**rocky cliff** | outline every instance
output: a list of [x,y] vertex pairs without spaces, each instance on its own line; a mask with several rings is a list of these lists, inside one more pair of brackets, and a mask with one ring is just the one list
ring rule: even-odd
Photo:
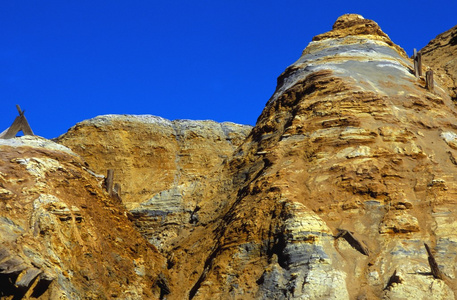
[[145,202],[159,192],[181,185],[187,182],[195,182],[204,178],[229,158],[249,133],[252,127],[227,122],[219,123],[213,121],[169,120],[159,117],[148,115],[105,115],[81,122],[72,127],[68,132],[56,139],[58,143],[68,146],[84,157],[92,169],[104,175],[107,169],[113,169],[115,174],[115,180],[121,184],[123,201],[130,208],[137,207],[139,203]]
[[202,182],[218,173],[222,166],[230,160],[233,153],[251,131],[252,127],[226,122],[179,120],[172,121],[149,115],[136,116],[132,115],[106,115],[78,123],[65,134],[58,138],[58,142],[71,148],[85,158],[91,168],[100,174],[106,174],[107,169],[114,169],[114,180],[121,185],[121,194],[123,203],[131,213],[135,223],[145,238],[159,248],[166,247],[169,240],[180,236],[188,224],[196,222],[203,191]]
[[[253,128],[209,122],[171,121],[149,116],[102,116],[79,124],[57,140],[86,159],[90,167],[103,174],[108,169],[115,169],[115,181],[121,184],[123,206],[109,198],[83,163],[79,162],[81,179],[73,179],[61,172],[75,167],[73,154],[59,161],[65,167],[45,170],[57,183],[43,190],[64,202],[64,192],[78,209],[68,208],[74,228],[78,228],[77,216],[84,213],[84,220],[106,219],[104,239],[116,254],[125,244],[115,244],[110,238],[119,221],[125,228],[120,238],[124,241],[142,243],[121,212],[113,222],[110,217],[96,218],[96,214],[109,213],[111,206],[119,213],[126,207],[130,219],[145,238],[159,248],[160,254],[146,247],[141,257],[148,275],[135,274],[123,277],[138,281],[133,292],[144,300],[153,295],[174,299],[454,299],[457,291],[457,232],[455,195],[457,191],[457,111],[448,89],[453,86],[437,68],[435,90],[426,90],[424,78],[414,77],[412,61],[374,22],[357,15],[344,15],[336,21],[331,31],[314,37],[298,59],[279,76],[277,88]],[[32,171],[3,180],[5,202],[30,193],[21,193],[12,184]],[[112,281],[119,291],[115,295],[124,299],[130,295],[120,293],[134,289],[129,282],[121,282],[121,274],[116,272]],[[98,199],[95,213],[77,204],[87,193]],[[15,224],[25,228],[17,212],[15,219],[6,213],[9,235],[14,236]],[[68,188],[68,183],[94,179],[78,193]],[[87,294],[92,289],[81,286],[85,276],[55,282],[70,282]],[[110,266],[111,257],[92,257],[91,263],[101,262],[100,272]],[[26,164],[8,158],[7,163],[13,167],[29,169]],[[109,293],[107,281],[100,280],[98,294]],[[127,256],[125,270],[136,264],[137,256]],[[76,265],[66,264],[59,268],[73,274]],[[42,202],[56,206],[52,200],[33,200],[38,210]],[[59,273],[58,268],[43,269],[41,274]],[[149,277],[153,291],[142,288]],[[54,186],[67,190],[52,193]],[[80,233],[83,242],[92,236]],[[22,253],[9,246],[9,253]],[[52,242],[42,250],[53,249]],[[9,276],[11,282],[22,278]],[[424,69],[430,66],[424,58]],[[25,253],[20,258],[29,261]]]
[[423,62],[438,72],[439,76],[449,88],[451,97],[457,102],[457,25],[449,30],[439,35],[434,39],[425,47],[421,50]]
[[0,141],[0,299],[114,299],[158,299],[166,290],[164,278],[166,274],[165,261],[154,246],[147,243],[134,228],[128,218],[125,209],[105,192],[102,186],[103,176],[98,176],[88,169],[82,159],[68,148],[38,137],[23,137]]
[[[184,294],[191,299],[217,298],[358,299],[453,299],[456,288],[455,275],[456,245],[455,224],[456,128],[456,112],[454,104],[444,88],[438,85],[433,92],[426,91],[423,80],[414,78],[412,64],[403,51],[384,34],[376,23],[356,15],[345,15],[337,20],[332,31],[315,37],[298,60],[279,77],[276,91],[263,111],[250,135],[237,151],[227,171],[233,178],[233,190],[211,224],[199,227],[175,246],[180,258],[171,269],[171,276],[184,276],[191,279],[188,291],[176,291],[181,298]],[[431,272],[428,255],[424,243],[429,245],[443,275]],[[195,276],[185,265],[190,262],[197,267]],[[200,211],[215,209],[211,200]],[[197,258],[194,246],[204,253]]]

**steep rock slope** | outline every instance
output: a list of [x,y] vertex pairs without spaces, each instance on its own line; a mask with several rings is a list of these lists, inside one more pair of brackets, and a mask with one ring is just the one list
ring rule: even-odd
[[[118,179],[126,190],[144,177],[136,190],[147,189],[147,196],[126,201],[137,226],[147,239],[158,246],[167,257],[169,299],[454,299],[456,290],[457,228],[455,206],[457,166],[457,119],[455,107],[444,86],[437,83],[433,92],[426,91],[424,80],[414,78],[412,63],[403,50],[392,42],[376,23],[356,15],[344,15],[337,20],[331,31],[314,37],[299,59],[278,78],[278,86],[248,137],[229,147],[227,158],[205,166],[194,151],[199,167],[192,174],[192,164],[183,166],[170,163],[178,152],[151,145],[140,149],[164,129],[152,127],[139,133],[137,141],[129,131],[138,125],[111,126],[117,117],[109,117],[110,120],[73,128],[70,139],[60,138],[102,171],[106,168],[115,168],[117,174],[124,172],[131,174]],[[153,167],[141,176],[128,169],[139,166],[128,162],[139,153],[150,153],[147,160]],[[443,275],[432,276],[424,243],[429,245]],[[103,149],[138,149],[138,152],[121,150],[122,155],[98,155],[108,151]],[[168,174],[190,174],[183,182]],[[169,127],[165,127],[173,140],[177,137]],[[154,172],[160,173],[161,177],[153,177]],[[116,138],[104,139],[108,135]]]
[[218,123],[213,121],[169,120],[159,117],[148,115],[105,115],[81,122],[71,128],[68,132],[56,139],[58,143],[67,146],[77,153],[82,155],[92,168],[98,173],[105,174],[107,169],[115,169],[115,179],[121,184],[123,201],[130,208],[137,207],[139,203],[146,201],[159,192],[178,186],[186,182],[199,180],[203,178],[214,169],[219,167],[224,160],[228,159],[249,133],[253,127],[226,122]]
[[143,235],[152,243],[161,249],[170,245],[168,241],[181,235],[190,223],[195,223],[198,218],[199,204],[205,192],[212,193],[212,187],[201,184],[210,176],[216,179],[214,185],[218,186],[225,181],[230,181],[230,178],[221,178],[217,175],[222,166],[230,159],[234,151],[252,130],[251,126],[234,124],[229,122],[219,123],[212,121],[171,120],[149,115],[104,115],[79,123],[56,140],[84,157],[92,169],[101,174],[106,174],[106,169],[114,169],[115,182],[120,183],[123,203],[131,213],[132,218]]
[[457,25],[449,30],[439,35],[434,39],[425,47],[421,50],[423,62],[434,70],[438,71],[439,75],[441,78],[449,88],[451,93],[451,97],[455,100],[457,100]]
[[157,299],[166,291],[165,280],[166,270],[163,258],[156,249],[144,240],[128,219],[125,209],[105,192],[102,188],[103,177],[97,176],[86,168],[83,160],[66,147],[38,137],[25,136],[7,140],[0,140],[0,299],[27,299],[31,298],[50,299]]
[[[226,186],[217,192],[221,197],[206,198],[200,209],[202,216],[215,212],[221,216],[205,222],[197,222],[193,230],[172,246],[170,280],[181,284],[172,286],[170,297],[196,299],[252,298],[267,299],[454,299],[457,250],[455,199],[456,191],[457,119],[454,105],[443,87],[437,85],[434,92],[426,91],[423,80],[414,78],[411,59],[384,34],[376,23],[356,15],[346,15],[339,18],[330,32],[315,37],[298,60],[278,78],[278,86],[248,138],[236,153],[224,172],[233,179],[231,187]],[[424,243],[429,245],[444,275],[439,279],[432,276]]]

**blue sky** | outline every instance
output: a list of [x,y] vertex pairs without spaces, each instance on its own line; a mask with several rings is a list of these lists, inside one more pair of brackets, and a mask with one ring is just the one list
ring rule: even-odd
[[103,114],[151,114],[170,119],[208,119],[254,125],[258,116],[275,89],[276,79],[286,67],[294,62],[314,36],[330,30],[337,17],[345,13],[357,13],[377,22],[392,40],[411,54],[414,48],[420,49],[437,35],[456,25],[457,1],[314,1],[270,0],[192,1],[118,0],[102,1],[0,0],[0,100],[2,111],[0,122],[0,132],[7,128],[17,115],[15,104],[20,104],[36,134],[48,138],[58,137],[78,122]]

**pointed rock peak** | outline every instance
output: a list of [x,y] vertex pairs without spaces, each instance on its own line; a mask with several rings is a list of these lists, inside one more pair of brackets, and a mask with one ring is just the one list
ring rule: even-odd
[[377,23],[372,20],[366,19],[360,15],[356,14],[346,14],[339,17],[334,24],[332,30],[328,32],[315,36],[312,40],[315,41],[319,41],[327,39],[331,39],[344,38],[350,36],[366,36],[367,39],[376,40],[384,42],[395,49],[404,56],[407,57],[406,52],[400,47],[392,42],[387,34],[383,32]]
[[314,41],[320,40],[328,38],[340,38],[352,35],[372,35],[381,37],[386,38],[390,41],[389,37],[383,32],[377,23],[371,20],[363,18],[361,15],[355,14],[346,14],[339,17],[334,24],[332,30],[328,32],[318,35],[313,38]]
[[371,20],[367,19],[366,20],[363,16],[356,14],[347,14],[340,16],[336,21],[333,26],[333,30],[344,29],[352,28],[356,27],[375,28],[375,29],[380,30],[379,25],[375,22]]

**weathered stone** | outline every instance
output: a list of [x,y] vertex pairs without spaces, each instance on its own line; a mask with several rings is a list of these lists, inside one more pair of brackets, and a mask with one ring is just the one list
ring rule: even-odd
[[[150,288],[164,265],[165,261],[155,248],[146,242],[131,224],[123,207],[114,201],[102,189],[100,179],[85,169],[83,160],[69,149],[38,137],[25,136],[1,141],[0,172],[9,176],[2,181],[3,189],[16,192],[14,200],[5,202],[10,205],[8,209],[0,208],[0,298],[11,299],[33,298],[48,299],[99,299],[115,293],[121,299],[158,298],[160,293],[155,294]],[[136,275],[133,260],[142,258],[143,276]],[[88,286],[85,275],[88,271],[93,279]],[[90,193],[85,186],[90,185],[95,193]]]
[[215,169],[219,168],[222,163],[230,158],[234,150],[244,139],[251,130],[251,126],[247,126],[226,122],[179,120],[172,121],[151,115],[105,115],[81,122],[74,126],[65,134],[59,137],[57,141],[83,156],[93,170],[101,174],[105,174],[107,169],[114,169],[115,181],[121,183],[122,199],[127,208],[133,209],[139,204],[149,200],[159,192],[170,189],[187,182],[203,179]]
[[380,233],[403,233],[416,232],[420,231],[418,220],[404,211],[390,211],[385,217],[381,225],[380,229]]
[[15,194],[11,191],[0,187],[0,200],[9,200],[13,198],[14,198]]
[[[193,299],[235,297],[258,298],[354,299],[361,296],[370,299],[393,299],[431,297],[442,299],[453,297],[454,284],[441,282],[426,274],[429,268],[422,242],[436,239],[436,259],[438,264],[455,260],[457,255],[453,225],[444,225],[452,217],[431,212],[435,208],[452,206],[457,187],[450,183],[457,176],[455,166],[449,159],[449,151],[453,151],[440,136],[444,132],[451,132],[457,122],[454,105],[439,81],[432,96],[414,75],[412,62],[401,48],[393,44],[374,22],[354,15],[339,18],[332,31],[315,37],[298,60],[278,78],[278,86],[250,134],[221,174],[234,178],[233,185],[221,185],[214,179],[206,184],[218,187],[215,197],[202,193],[199,215],[216,214],[209,223],[196,223],[192,231],[173,241],[174,251],[171,278],[190,278],[191,283],[188,289],[170,284],[171,295]],[[344,239],[333,239],[338,227],[358,235],[351,242],[363,251],[357,251]],[[388,283],[394,272],[401,280]],[[454,268],[444,267],[445,271],[455,276]],[[190,265],[197,264],[197,268],[183,267],[184,262]]]
[[427,46],[420,50],[422,57],[422,61],[425,67],[430,67],[436,71],[434,78],[436,78],[447,86],[450,92],[450,96],[455,100],[457,100],[457,61],[456,57],[457,53],[457,26],[454,27],[443,33],[438,35],[436,38],[429,42]]
[[[48,284],[41,298],[56,298],[194,299],[454,299],[457,287],[455,262],[457,258],[457,214],[455,207],[457,168],[456,109],[445,86],[449,84],[438,70],[433,93],[426,89],[424,80],[415,76],[412,62],[401,48],[393,43],[375,22],[352,14],[339,17],[331,31],[315,37],[298,60],[279,75],[277,88],[253,128],[205,121],[172,121],[150,116],[101,116],[78,124],[58,140],[85,158],[96,171],[106,175],[106,168],[115,170],[114,182],[122,186],[122,198],[129,211],[102,189],[103,176],[95,176],[72,151],[28,138],[1,146],[0,184],[16,195],[15,201],[0,201],[0,229],[2,244],[0,263],[8,282],[16,282],[13,277],[23,273],[24,285]],[[128,221],[127,216],[150,243],[157,245],[167,261],[151,245],[147,246]],[[430,273],[430,253],[434,259],[433,268],[441,272]],[[13,147],[16,154],[2,150]]]
[[[226,122],[178,120],[172,121],[149,115],[136,116],[132,115],[107,115],[84,121],[71,128],[68,132],[56,140],[81,154],[96,172],[104,174],[107,169],[113,169],[115,174],[114,182],[119,181],[122,192],[122,202],[130,210],[132,218],[142,234],[152,243],[161,249],[165,245],[169,245],[169,240],[177,238],[186,223],[194,223],[198,217],[197,209],[200,196],[195,193],[200,188],[198,183],[217,170],[230,159],[233,153],[250,131],[252,127]],[[194,192],[196,197],[183,197]],[[154,229],[160,227],[160,232]]]
[[27,267],[23,260],[20,257],[16,256],[11,256],[2,260],[0,264],[0,273],[5,274],[10,274],[15,273],[19,274],[22,271]]
[[32,284],[32,283],[38,276],[38,275],[43,272],[39,269],[35,268],[28,268],[20,273],[16,280],[16,281],[15,285],[20,289],[25,289],[29,288]]

